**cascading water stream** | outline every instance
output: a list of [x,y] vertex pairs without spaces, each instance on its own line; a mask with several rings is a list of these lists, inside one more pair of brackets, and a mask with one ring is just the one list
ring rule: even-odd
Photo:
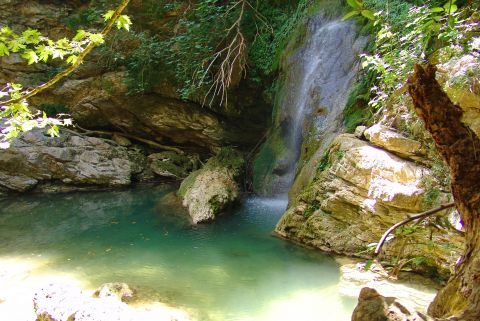
[[283,92],[279,105],[280,116],[279,123],[287,123],[287,129],[283,137],[289,154],[287,158],[278,161],[283,169],[280,179],[274,183],[273,194],[285,194],[293,182],[301,150],[302,143],[307,135],[315,135],[314,139],[324,139],[342,130],[342,115],[348,96],[349,89],[358,70],[356,62],[359,52],[364,46],[366,41],[365,37],[358,37],[356,26],[350,21],[332,20],[320,13],[307,19],[307,31],[304,44],[288,57],[284,63],[285,77]]

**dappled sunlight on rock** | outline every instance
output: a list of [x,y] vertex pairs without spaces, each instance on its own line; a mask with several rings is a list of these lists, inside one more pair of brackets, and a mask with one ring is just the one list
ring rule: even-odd
[[343,258],[337,260],[342,263],[341,269],[341,278],[339,286],[339,290],[342,295],[354,297],[358,297],[361,289],[367,287],[377,290],[381,295],[389,297],[395,297],[405,306],[414,310],[420,311],[425,313],[428,306],[435,296],[439,286],[429,279],[410,273],[402,273],[399,280],[390,279],[385,271],[374,264],[368,269],[365,268],[365,263]]

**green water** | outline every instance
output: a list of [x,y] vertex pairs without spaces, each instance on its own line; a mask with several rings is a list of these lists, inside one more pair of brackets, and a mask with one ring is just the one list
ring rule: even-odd
[[70,273],[89,287],[94,288],[105,282],[125,282],[138,288],[154,300],[160,300],[172,305],[193,311],[200,321],[212,320],[305,321],[313,320],[340,321],[349,320],[354,304],[353,299],[341,297],[338,292],[339,269],[333,259],[320,253],[302,248],[269,235],[286,207],[286,201],[253,197],[245,200],[244,204],[230,215],[208,225],[192,226],[185,220],[183,211],[172,206],[162,205],[157,201],[172,190],[168,185],[127,191],[84,193],[61,195],[23,196],[0,202],[0,258],[41,258],[47,262],[38,272]]

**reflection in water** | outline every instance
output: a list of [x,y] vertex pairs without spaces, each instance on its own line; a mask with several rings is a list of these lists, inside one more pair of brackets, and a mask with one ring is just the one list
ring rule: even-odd
[[80,280],[85,287],[94,288],[105,282],[126,282],[139,289],[145,300],[157,300],[197,311],[200,320],[274,320],[278,321],[315,320],[348,321],[354,302],[339,296],[337,287],[339,276],[338,268],[333,260],[319,253],[303,249],[270,236],[271,231],[287,204],[282,200],[250,198],[233,215],[225,217],[210,225],[190,226],[181,209],[156,204],[158,200],[172,190],[167,186],[129,191],[41,196],[26,196],[0,202],[0,258],[41,258],[46,262],[29,273],[67,273]]

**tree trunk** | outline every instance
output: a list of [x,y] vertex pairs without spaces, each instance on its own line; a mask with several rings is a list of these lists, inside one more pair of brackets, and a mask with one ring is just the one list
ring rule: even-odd
[[439,293],[429,307],[428,313],[437,318],[447,318],[451,320],[480,321],[480,140],[473,131],[460,121],[464,111],[452,102],[435,79],[436,68],[431,65],[422,66],[416,65],[415,73],[409,80],[409,92],[412,98],[416,112],[423,120],[427,129],[432,135],[436,143],[438,150],[445,160],[450,169],[452,178],[452,191],[456,206],[464,224],[466,243],[465,252],[456,267],[454,274],[443,289]]

